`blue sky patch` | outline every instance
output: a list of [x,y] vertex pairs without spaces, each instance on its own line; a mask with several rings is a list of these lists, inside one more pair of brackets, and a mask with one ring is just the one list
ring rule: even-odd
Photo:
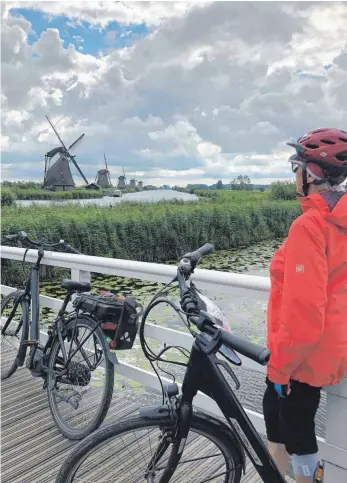
[[111,22],[102,30],[93,26],[85,21],[79,24],[68,17],[64,16],[57,16],[53,17],[32,9],[20,8],[15,9],[11,9],[11,14],[14,15],[22,16],[32,24],[32,31],[28,36],[29,45],[38,40],[43,32],[48,28],[55,28],[59,30],[60,36],[64,43],[64,48],[67,48],[70,43],[74,44],[77,50],[90,55],[97,56],[106,54],[111,49],[120,49],[133,44],[138,40],[146,36],[151,32],[147,25],[143,24],[138,24],[124,25],[117,22]]

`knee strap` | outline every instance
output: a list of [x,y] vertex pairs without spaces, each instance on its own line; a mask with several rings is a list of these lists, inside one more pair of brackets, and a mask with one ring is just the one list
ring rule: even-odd
[[293,454],[291,458],[292,459],[292,463],[294,474],[298,476],[302,476],[306,477],[313,476],[318,466],[320,461],[318,453],[313,454],[305,455],[299,455]]

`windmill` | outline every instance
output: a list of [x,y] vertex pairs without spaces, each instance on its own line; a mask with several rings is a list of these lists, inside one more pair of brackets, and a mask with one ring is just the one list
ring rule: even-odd
[[105,165],[106,169],[102,169],[97,172],[97,177],[96,175],[95,183],[102,188],[108,188],[112,187],[112,185],[110,177],[110,173],[108,169],[106,157],[105,153],[104,152],[104,157]]
[[126,178],[125,174],[124,167],[122,167],[123,171],[123,176],[120,176],[118,179],[118,186],[116,187],[121,188],[125,188],[126,186]]
[[[88,188],[95,188],[94,184],[89,185],[87,180],[76,161],[75,156],[69,152],[81,141],[85,134],[82,134],[67,148],[47,115],[46,118],[61,144],[61,147],[54,148],[45,155],[45,167],[43,188],[56,191],[61,190],[73,190],[75,187],[75,183],[72,176],[69,163],[72,162],[87,185]],[[56,161],[52,162],[55,155],[59,155]]]

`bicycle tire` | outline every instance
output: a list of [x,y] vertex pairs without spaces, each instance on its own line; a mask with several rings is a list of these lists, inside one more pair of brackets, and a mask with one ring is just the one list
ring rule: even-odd
[[[3,362],[1,364],[1,380],[7,379],[13,375],[16,371],[19,366],[19,361],[24,361],[26,354],[27,346],[23,343],[28,339],[29,323],[29,309],[28,302],[23,298],[20,299],[12,318],[13,319],[17,312],[18,307],[21,307],[22,311],[21,332],[19,339],[19,346],[14,359],[12,363],[8,369],[4,369]],[[25,293],[21,290],[17,290],[12,292],[5,297],[2,301],[1,306],[1,316],[11,300],[15,300],[18,296],[19,299]],[[1,347],[3,342],[3,337],[6,337],[1,334]],[[3,348],[2,347],[1,352],[3,357]]]
[[[106,345],[105,336],[101,328],[97,327],[95,333],[101,342],[104,356],[105,382],[105,387],[104,392],[100,406],[95,416],[90,423],[85,429],[78,429],[70,427],[61,417],[57,408],[57,403],[52,391],[50,388],[53,383],[51,374],[47,373],[47,394],[50,410],[53,418],[60,432],[67,438],[71,440],[77,440],[85,438],[89,434],[97,429],[102,423],[108,411],[112,399],[114,386],[114,366],[108,359],[106,353]],[[48,366],[49,370],[53,369],[56,356],[59,352],[60,344],[57,336],[53,341],[50,351],[48,362]],[[79,315],[77,318],[76,327],[81,326],[86,327],[91,330],[95,328],[96,323],[94,319],[85,315]],[[65,329],[67,333],[75,324],[75,318],[67,322]]]
[[[81,466],[99,447],[114,437],[122,439],[122,435],[134,429],[158,428],[158,427],[172,424],[172,420],[169,418],[157,420],[152,420],[139,416],[138,417],[115,423],[100,429],[89,436],[75,447],[63,463],[56,478],[55,483],[69,483],[80,481],[75,478],[77,473]],[[237,444],[224,425],[217,425],[204,417],[194,414],[191,423],[191,431],[196,432],[201,435],[205,435],[218,446],[223,449],[223,456],[228,458],[228,464],[232,469],[226,476],[225,483],[238,483],[241,481],[243,464],[242,456],[242,450],[236,447]],[[113,462],[114,475],[121,475],[121,473]],[[103,479],[87,479],[79,480],[82,481],[96,481],[102,483]],[[189,473],[189,483],[196,483],[196,480],[192,479],[192,473]],[[126,463],[128,468],[133,463],[129,457],[129,461]],[[126,480],[134,483],[133,476],[130,475],[131,480]],[[99,471],[96,466],[92,466],[93,470]],[[106,481],[110,481],[110,475],[108,475]],[[186,476],[180,481],[187,481]],[[116,482],[125,481],[119,479],[115,480]],[[114,459],[109,455],[109,461]],[[171,476],[174,478],[175,474]],[[136,441],[138,445],[138,439]]]

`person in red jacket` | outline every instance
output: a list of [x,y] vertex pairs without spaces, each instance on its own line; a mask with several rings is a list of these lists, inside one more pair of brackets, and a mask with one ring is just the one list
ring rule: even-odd
[[264,395],[263,406],[269,450],[281,471],[285,475],[290,454],[297,483],[311,483],[315,480],[320,463],[315,428],[315,416],[319,405],[321,387],[338,384],[347,372],[347,194],[340,185],[347,177],[347,132],[336,129],[325,128],[308,132],[295,143],[287,143],[297,151],[289,160],[296,175],[297,195],[304,213],[293,222],[286,240],[274,255],[270,267],[271,288],[268,306],[267,341],[271,354],[267,374],[267,388]]

